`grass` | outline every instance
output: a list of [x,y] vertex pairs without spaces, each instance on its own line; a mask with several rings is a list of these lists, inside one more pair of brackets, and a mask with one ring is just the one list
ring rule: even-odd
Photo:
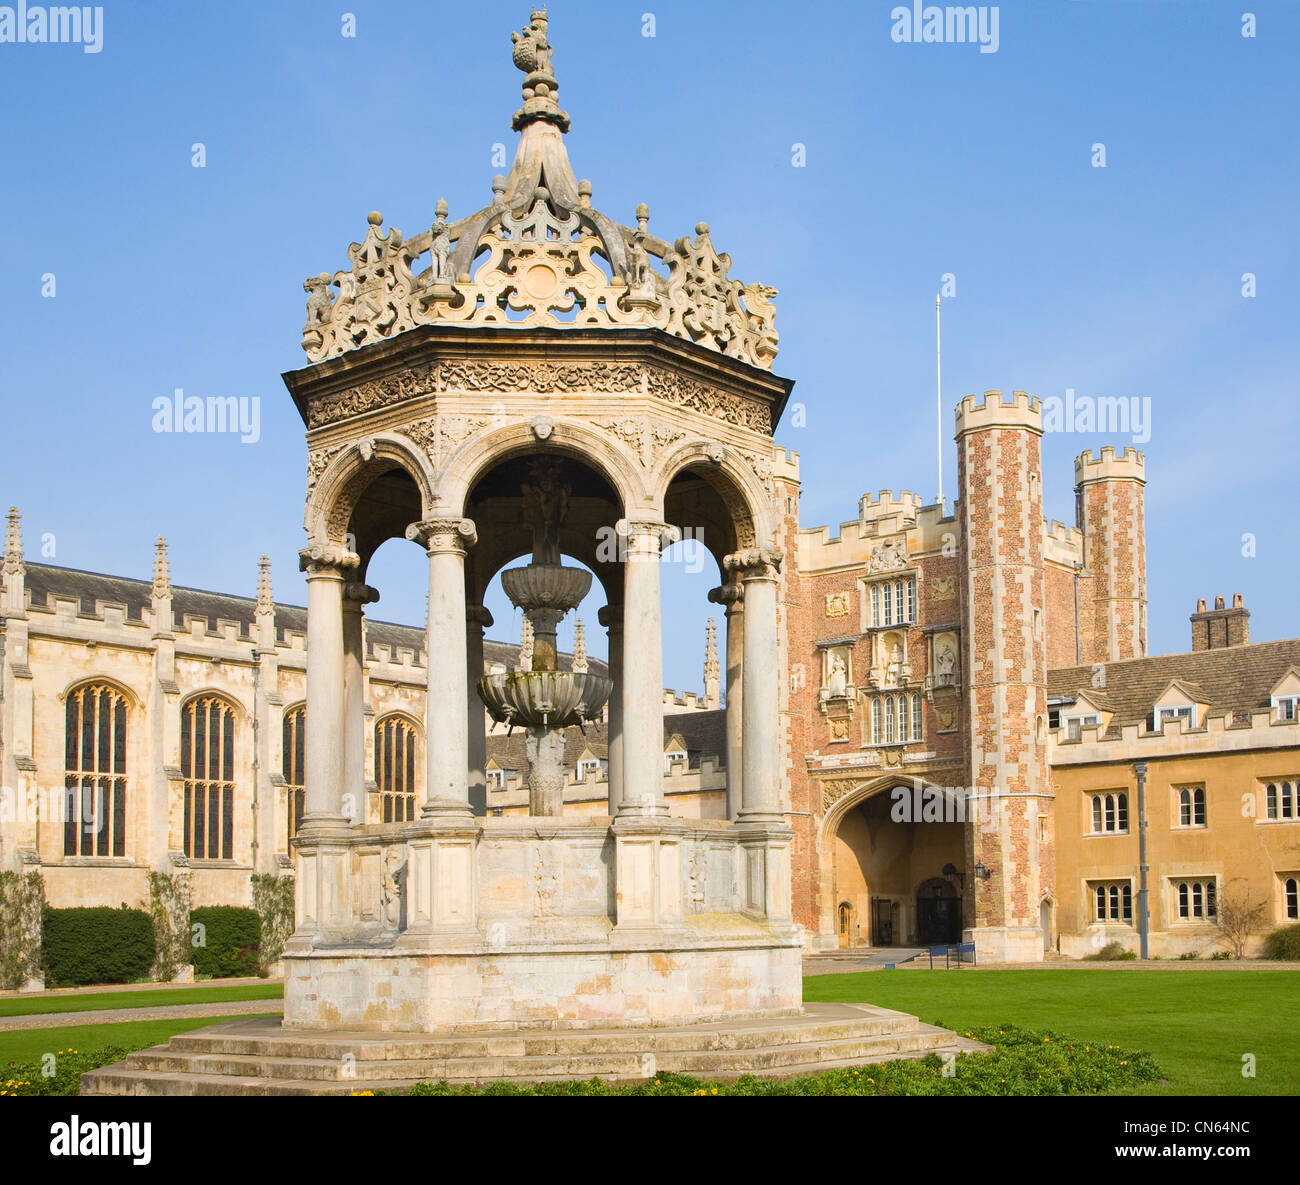
[[279,999],[283,997],[283,983],[267,983],[254,985],[201,987],[111,992],[97,992],[58,996],[19,996],[0,999],[0,1017],[10,1017],[107,1009],[150,1008],[176,1005],[236,1002],[251,1000]]
[[[1121,1094],[1300,1095],[1300,971],[1243,971],[1081,970],[1045,968],[1032,970],[888,971],[809,977],[804,984],[805,1000],[874,1004],[918,1015],[921,1020],[961,1031],[1005,1023],[1069,1033],[1073,1040],[1110,1043],[1149,1051],[1161,1068],[1165,1082],[1126,1087]],[[1243,1077],[1243,1056],[1255,1055],[1256,1077]]]
[[[181,1019],[140,1021],[20,1030],[0,1032],[0,1072],[9,1064],[39,1061],[44,1054],[64,1050],[75,1050],[80,1055],[90,1055],[98,1050],[111,1047],[120,1048],[128,1052],[163,1043],[176,1034],[229,1021],[251,1019],[256,1013],[240,1017],[192,1017]],[[0,1073],[0,1081],[9,1075]]]

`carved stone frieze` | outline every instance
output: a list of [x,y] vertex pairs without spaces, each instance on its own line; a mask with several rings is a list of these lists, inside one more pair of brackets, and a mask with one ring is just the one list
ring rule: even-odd
[[600,421],[597,425],[621,440],[632,450],[644,468],[650,468],[661,451],[669,445],[683,437],[686,433],[662,422],[642,417],[629,417],[618,420]]
[[425,363],[383,378],[364,382],[347,390],[327,396],[313,404],[308,414],[308,428],[310,429],[433,392],[437,389],[438,375],[438,363]]

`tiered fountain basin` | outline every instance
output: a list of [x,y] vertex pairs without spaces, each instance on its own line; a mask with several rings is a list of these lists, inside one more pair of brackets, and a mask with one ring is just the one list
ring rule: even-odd
[[609,678],[593,674],[544,670],[487,675],[479,682],[479,694],[494,721],[508,725],[559,728],[600,719],[603,707],[614,687]]

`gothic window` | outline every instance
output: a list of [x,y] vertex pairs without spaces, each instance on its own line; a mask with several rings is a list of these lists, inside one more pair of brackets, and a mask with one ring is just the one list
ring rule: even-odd
[[1109,882],[1093,884],[1094,908],[1094,920],[1098,922],[1132,923],[1132,889],[1131,882]]
[[[305,707],[298,706],[285,714],[283,718],[282,741],[282,772],[286,786],[287,818],[287,840],[292,841],[300,828],[305,806]],[[292,844],[288,843],[288,850],[292,851]]]
[[923,740],[922,719],[922,698],[920,693],[913,693],[912,698],[912,710],[911,714],[912,726],[911,737],[912,741],[919,741]]
[[1216,882],[1214,878],[1200,880],[1174,881],[1173,885],[1176,896],[1178,919],[1183,921],[1204,920],[1213,920],[1216,916]]
[[375,761],[376,779],[381,800],[383,822],[412,822],[415,817],[415,801],[416,729],[408,720],[398,716],[389,716],[377,722],[375,730]]
[[233,855],[234,789],[234,710],[225,700],[211,696],[201,696],[187,702],[182,708],[181,733],[181,766],[183,778],[183,847],[185,854],[193,859],[231,860]]
[[1300,879],[1295,876],[1290,876],[1283,881],[1283,900],[1284,914],[1287,919],[1294,920],[1300,919]]
[[920,693],[892,695],[874,697],[871,702],[871,745],[889,745],[920,741],[923,737],[922,698]]
[[883,743],[882,716],[882,705],[880,699],[873,699],[871,706],[872,730],[872,745],[878,745]]
[[1292,820],[1300,817],[1300,785],[1294,785],[1289,781],[1270,783],[1266,786],[1266,818],[1273,821]]
[[127,710],[126,698],[112,686],[91,683],[69,693],[66,703],[65,726],[65,790],[64,855],[69,856],[125,856],[127,778],[126,774]]
[[1101,834],[1124,833],[1128,831],[1128,803],[1126,793],[1111,793],[1091,795],[1092,834]]
[[1179,827],[1202,827],[1206,825],[1206,807],[1205,790],[1201,787],[1189,787],[1178,790],[1179,804]]

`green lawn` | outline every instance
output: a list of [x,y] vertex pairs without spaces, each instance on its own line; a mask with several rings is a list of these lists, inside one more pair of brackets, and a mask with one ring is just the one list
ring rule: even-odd
[[[1083,1041],[1112,1043],[1152,1053],[1167,1079],[1164,1083],[1132,1088],[1133,1094],[1300,1095],[1300,971],[1206,971],[1055,969],[1032,970],[891,971],[813,976],[804,981],[805,1000],[869,1003],[906,1012],[959,1031],[986,1024],[1013,1024],[1029,1029],[1049,1029]],[[1256,1056],[1256,1078],[1242,1077],[1243,1056]]]
[[0,998],[0,1017],[8,1017],[107,1009],[146,1008],[186,1004],[205,1004],[283,998],[283,983],[265,983],[239,986],[206,986],[113,992],[91,992],[72,995],[47,996],[37,995]]
[[0,1071],[11,1062],[21,1063],[39,1060],[44,1054],[73,1050],[83,1055],[111,1045],[131,1050],[141,1049],[165,1042],[175,1034],[228,1021],[247,1019],[259,1014],[238,1017],[192,1017],[183,1019],[59,1027],[0,1032]]

